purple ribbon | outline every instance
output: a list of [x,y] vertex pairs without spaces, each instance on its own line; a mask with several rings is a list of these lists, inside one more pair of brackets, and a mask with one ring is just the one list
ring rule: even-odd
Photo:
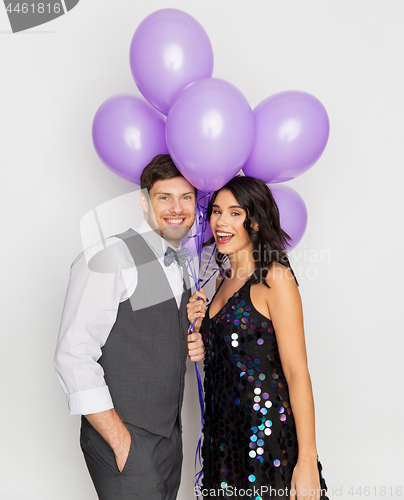
[[[198,270],[195,269],[193,261],[188,258],[187,267],[190,276],[193,280],[196,288],[198,290],[207,284],[210,280],[220,270],[215,268],[213,273],[203,282],[207,271],[217,246],[215,244],[213,248],[209,260],[201,278],[202,254],[203,239],[207,224],[207,208],[211,194],[207,193],[197,200],[197,217],[196,217],[198,228],[196,234],[192,237],[196,237],[196,247],[199,263]],[[199,463],[201,470],[195,474],[194,487],[200,488],[200,480],[203,474],[202,469],[201,451],[204,416],[205,409],[204,404],[204,395],[202,382],[198,365],[194,362],[198,388],[198,392],[201,415],[201,422],[198,442],[195,454],[195,471],[197,468],[197,464]],[[189,334],[193,333],[196,320],[195,319],[189,330]],[[196,497],[199,498],[198,492]]]

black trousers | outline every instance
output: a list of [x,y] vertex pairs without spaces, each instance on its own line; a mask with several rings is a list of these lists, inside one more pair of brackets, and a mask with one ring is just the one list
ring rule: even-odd
[[119,472],[113,451],[103,438],[89,423],[83,415],[81,429],[80,442],[87,466],[100,500],[175,500],[180,484],[182,461],[182,438],[178,420],[169,438],[156,435],[138,427],[127,424],[132,440],[128,458],[123,470]]

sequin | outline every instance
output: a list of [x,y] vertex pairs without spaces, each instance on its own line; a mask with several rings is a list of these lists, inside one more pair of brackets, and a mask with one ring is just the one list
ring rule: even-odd
[[[220,492],[231,486],[244,489],[263,486],[274,485],[280,488],[290,487],[293,469],[297,461],[298,448],[295,425],[290,405],[287,383],[282,368],[275,334],[271,321],[256,310],[251,301],[249,286],[245,285],[233,295],[218,314],[212,320],[206,314],[201,330],[205,348],[204,366],[205,370],[204,388],[205,393],[204,439],[202,448],[203,468],[202,487],[219,491],[212,498],[223,496]],[[267,495],[254,493],[253,500],[268,500]],[[324,479],[320,479],[320,486],[325,489]]]

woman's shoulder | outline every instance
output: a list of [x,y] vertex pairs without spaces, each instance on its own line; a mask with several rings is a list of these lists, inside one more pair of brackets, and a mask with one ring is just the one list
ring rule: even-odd
[[266,303],[269,309],[271,319],[274,312],[281,310],[285,307],[288,308],[292,307],[301,308],[301,299],[298,287],[293,273],[290,269],[278,262],[274,262],[269,271],[265,279],[265,286],[262,282],[260,292],[262,298]]
[[282,264],[278,262],[274,262],[269,270],[265,279],[266,284],[271,288],[280,289],[293,289],[297,288],[295,277],[292,271],[288,268]]

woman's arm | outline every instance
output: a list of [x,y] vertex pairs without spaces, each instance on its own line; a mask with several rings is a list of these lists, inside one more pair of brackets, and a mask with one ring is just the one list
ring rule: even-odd
[[[292,273],[285,267],[280,264],[275,263],[268,274],[267,283],[271,288],[262,287],[260,292],[264,293],[276,335],[282,367],[289,387],[290,402],[295,421],[299,449],[297,462],[292,478],[292,487],[298,492],[299,498],[307,498],[316,499],[320,497],[319,493],[311,498],[308,493],[310,489],[319,491],[320,487],[317,460],[317,452],[315,438],[315,424],[314,405],[310,375],[308,371],[306,349],[304,336],[303,315],[300,295]],[[303,493],[307,490],[307,496]]]

